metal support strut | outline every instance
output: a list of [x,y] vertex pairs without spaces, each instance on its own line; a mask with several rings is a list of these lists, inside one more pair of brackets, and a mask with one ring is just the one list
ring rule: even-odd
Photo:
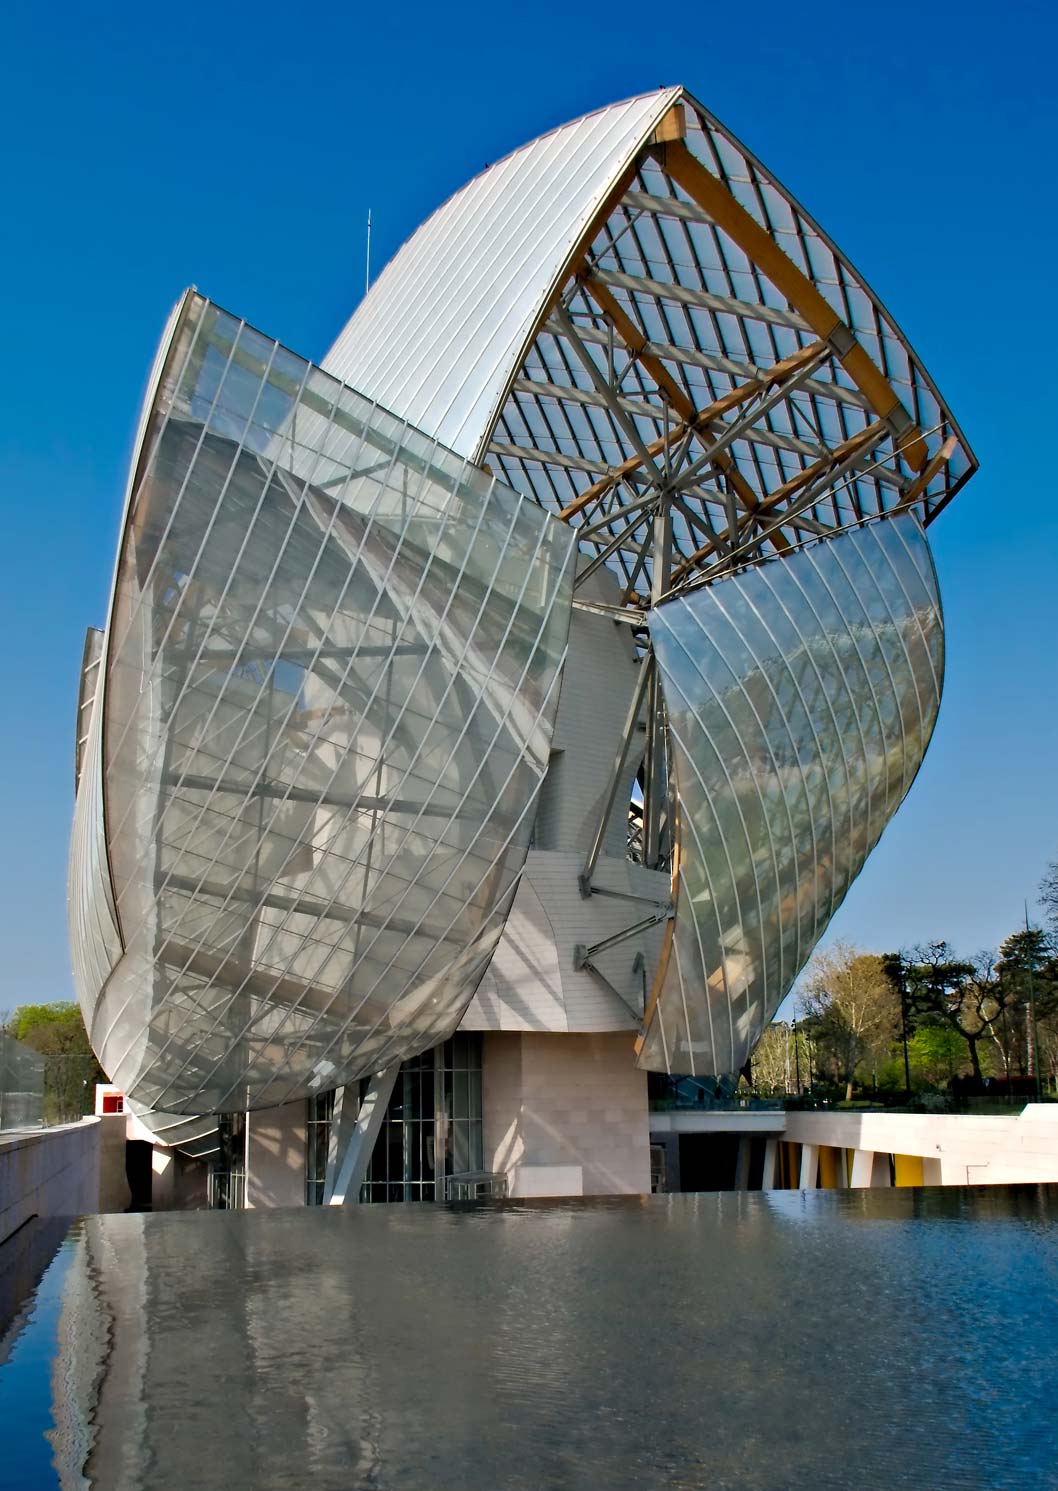
[[640,666],[640,674],[632,697],[611,775],[603,808],[591,846],[578,881],[581,897],[588,898],[592,893],[592,878],[597,864],[633,737],[636,732],[645,691],[654,669],[653,653],[649,652],[644,658]]
[[375,1142],[380,1131],[400,1067],[400,1062],[370,1077],[356,1116],[351,1118],[350,1088],[340,1089],[332,1122],[331,1144],[329,1148],[324,1200],[324,1205],[335,1206],[358,1203],[361,1184],[366,1174]]

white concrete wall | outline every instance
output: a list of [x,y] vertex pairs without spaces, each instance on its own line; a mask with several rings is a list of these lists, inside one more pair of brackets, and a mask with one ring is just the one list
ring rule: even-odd
[[[601,896],[580,897],[578,879],[598,826],[640,669],[629,629],[606,618],[574,611],[571,624],[570,648],[561,686],[551,760],[541,792],[534,829],[534,843],[497,951],[462,1024],[462,1029],[585,1033],[637,1029],[644,1002],[642,975],[632,971],[638,954],[644,955],[648,990],[660,955],[662,931],[657,928],[595,957],[603,979],[590,970],[574,970],[574,945],[592,946],[644,918],[653,908],[638,901]],[[594,880],[600,887],[665,903],[670,897],[670,877],[627,861],[627,815],[632,785],[644,752],[645,732],[640,728],[628,753]],[[614,603],[620,590],[614,576],[602,570],[585,583],[583,594]]]
[[631,1036],[627,1033],[563,1035],[494,1033],[485,1036],[483,1060],[483,1128],[485,1168],[507,1174],[512,1197],[650,1193],[649,1140],[646,1076],[633,1065]]
[[1058,1181],[1058,1105],[1031,1105],[1019,1115],[995,1117],[973,1115],[795,1112],[786,1113],[785,1139],[806,1144],[823,1144],[873,1153],[915,1155],[930,1163],[930,1173],[923,1176],[927,1184],[995,1184]]
[[851,1113],[824,1111],[745,1110],[655,1113],[650,1116],[651,1134],[712,1133],[767,1134],[801,1146],[801,1184],[809,1187],[818,1175],[820,1147],[838,1149],[842,1168],[845,1164],[845,1150],[854,1152],[847,1183],[854,1187],[889,1186],[889,1154],[922,1158],[925,1185],[965,1185],[1058,1182],[1058,1104],[1031,1105],[1018,1114],[994,1117],[952,1114]]
[[[532,850],[501,940],[460,1028],[468,1030],[571,1032],[637,1031],[640,1023],[635,1012],[643,1009],[643,975],[633,972],[637,952],[645,955],[648,990],[660,951],[662,930],[657,927],[598,956],[596,962],[613,989],[589,969],[574,970],[574,946],[579,943],[589,946],[644,918],[653,908],[640,902],[604,896],[581,897],[577,884],[585,853]],[[604,887],[665,901],[669,898],[669,876],[622,860],[602,858],[594,882]]]
[[[87,1118],[76,1124],[0,1134],[0,1242],[6,1239],[33,1216],[44,1218],[69,1217],[105,1210],[122,1210],[130,1201],[127,1187],[122,1191],[114,1172],[114,1158],[119,1146],[114,1134],[120,1134],[120,1176],[124,1176],[124,1119],[119,1114],[116,1119]],[[106,1153],[105,1185],[101,1186],[104,1149]]]
[[247,1149],[247,1207],[304,1207],[306,1174],[306,1103],[301,1100],[270,1109],[254,1111],[248,1115],[249,1131]]

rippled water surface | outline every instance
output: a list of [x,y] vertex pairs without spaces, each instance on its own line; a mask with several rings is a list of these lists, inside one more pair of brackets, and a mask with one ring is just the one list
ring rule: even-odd
[[1058,1188],[742,1194],[488,1208],[372,1207],[347,1210],[108,1216],[77,1223],[0,1344],[0,1487],[175,1488],[385,1488],[544,1491],[548,1488],[998,1488],[1058,1487]]

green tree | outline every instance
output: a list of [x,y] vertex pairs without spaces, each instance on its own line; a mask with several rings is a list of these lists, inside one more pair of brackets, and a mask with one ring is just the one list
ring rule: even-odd
[[921,1025],[910,1038],[908,1044],[909,1063],[913,1072],[927,1087],[945,1088],[966,1063],[967,1053],[965,1044],[958,1032],[948,1025]]
[[1006,1074],[1011,1075],[1011,1065],[1016,1062],[1021,1073],[1031,1076],[1036,1075],[1038,1029],[1058,1012],[1058,963],[1050,940],[1041,929],[1027,926],[1008,936],[1001,946],[995,970],[1004,992],[1003,1019],[996,1025],[995,1038],[1003,1057]]
[[17,1007],[7,1021],[7,1033],[44,1054],[61,1053],[90,1054],[91,1050],[79,1005],[64,1001],[47,1004],[28,1004]]
[[17,1007],[5,1022],[5,1032],[45,1056],[45,1108],[47,1116],[54,1121],[66,1122],[80,1117],[88,1107],[95,1083],[106,1079],[92,1051],[79,1006],[73,1002],[62,1001],[48,1004],[29,1004]]
[[920,1024],[935,1020],[945,1023],[965,1041],[974,1077],[981,1081],[980,1042],[988,1037],[995,1023],[1016,1000],[1015,990],[998,975],[995,954],[981,953],[972,961],[958,959],[947,942],[939,941],[914,948],[904,959],[908,1005]]
[[805,973],[800,990],[808,1028],[821,1064],[846,1084],[846,1101],[852,1098],[856,1069],[866,1058],[882,1063],[901,1023],[899,998],[886,971],[884,959],[839,942],[827,951],[815,955]]
[[792,1094],[807,1087],[810,1064],[810,1056],[805,1032],[795,1023],[775,1022],[766,1028],[752,1056],[753,1086],[757,1092]]

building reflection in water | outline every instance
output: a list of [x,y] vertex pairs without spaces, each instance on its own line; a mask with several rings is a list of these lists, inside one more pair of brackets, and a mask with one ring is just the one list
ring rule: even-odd
[[[701,1194],[579,1202],[94,1217],[81,1224],[67,1246],[56,1350],[50,1364],[53,1426],[49,1434],[61,1491],[235,1487],[510,1488],[715,1486],[762,1487],[916,1486],[1025,1487],[1043,1485],[1057,1449],[1049,1342],[1057,1305],[1058,1192],[1026,1189]],[[972,1317],[952,1280],[973,1280]],[[898,1425],[900,1476],[891,1473]]]

